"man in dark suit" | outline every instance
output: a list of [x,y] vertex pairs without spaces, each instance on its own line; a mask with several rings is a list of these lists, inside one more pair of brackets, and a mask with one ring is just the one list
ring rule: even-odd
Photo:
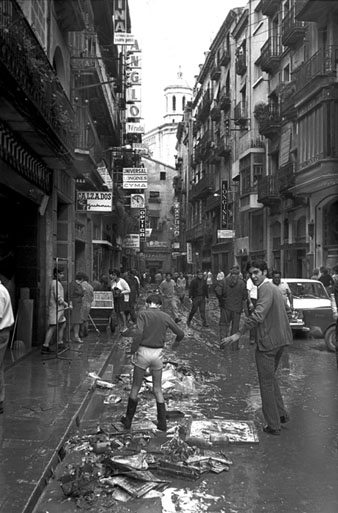
[[192,301],[192,307],[187,320],[187,326],[190,327],[191,322],[197,310],[199,310],[202,320],[204,327],[209,327],[206,318],[206,314],[205,310],[206,304],[206,298],[208,298],[208,287],[206,281],[203,277],[203,272],[198,269],[196,277],[192,279],[189,289],[189,297]]

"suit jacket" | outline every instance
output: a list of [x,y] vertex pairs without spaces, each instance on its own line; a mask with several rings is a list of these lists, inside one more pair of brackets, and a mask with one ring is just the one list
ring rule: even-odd
[[289,322],[284,300],[282,295],[278,288],[266,280],[258,288],[258,297],[255,309],[250,317],[245,318],[243,326],[238,330],[242,334],[257,326],[257,348],[261,351],[268,351],[281,346],[289,345],[292,341],[292,331]]
[[[200,279],[196,277],[191,282],[189,289],[189,296],[190,298],[194,298],[198,296],[202,296],[198,293],[200,288],[200,291],[202,291],[202,295],[203,297],[208,298],[208,287],[205,279],[200,280]],[[200,282],[201,280],[202,284],[198,282]]]

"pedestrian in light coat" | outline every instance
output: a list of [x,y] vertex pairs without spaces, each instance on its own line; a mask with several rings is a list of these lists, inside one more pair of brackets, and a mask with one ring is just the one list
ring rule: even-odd
[[250,316],[245,318],[243,325],[237,333],[223,339],[221,343],[221,348],[230,343],[238,341],[243,334],[255,326],[257,327],[256,349],[255,356],[260,388],[263,415],[267,424],[263,427],[263,431],[272,435],[280,435],[281,429],[281,424],[285,424],[289,419],[280,390],[277,377],[278,367],[285,348],[292,342],[292,334],[284,300],[278,288],[267,279],[267,264],[262,261],[252,261],[249,268],[249,274],[258,291],[258,296],[255,309]]

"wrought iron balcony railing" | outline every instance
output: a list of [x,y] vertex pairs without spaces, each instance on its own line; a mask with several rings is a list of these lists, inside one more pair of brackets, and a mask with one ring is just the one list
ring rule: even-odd
[[260,64],[261,69],[269,73],[273,73],[279,65],[280,61],[281,51],[280,36],[270,36],[261,49]]
[[[17,2],[13,0],[6,0],[2,2],[0,14],[0,36],[1,56],[0,67],[3,78],[6,73],[25,95],[16,94],[16,101],[25,113],[30,112],[30,118],[40,116],[52,130],[54,134],[64,146],[68,148],[72,145],[73,135],[74,112],[68,98],[57,77],[46,55],[34,33],[23,14]],[[19,104],[22,96],[24,105]]]
[[282,21],[282,44],[285,46],[294,47],[298,42],[302,41],[307,30],[308,25],[303,21],[295,19],[295,11],[296,7],[295,4],[295,0],[293,0],[290,8],[287,12],[285,16]]
[[308,93],[314,90],[315,87],[323,86],[336,81],[338,76],[337,70],[338,52],[338,45],[331,45],[326,48],[322,48],[320,49],[297,69],[293,72],[293,76],[295,83],[295,93],[296,97],[300,96],[304,97]]

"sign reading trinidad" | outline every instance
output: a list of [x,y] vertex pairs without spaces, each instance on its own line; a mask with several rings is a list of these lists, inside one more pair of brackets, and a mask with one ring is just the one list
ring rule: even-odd
[[123,189],[146,189],[148,186],[148,170],[144,168],[123,168]]

